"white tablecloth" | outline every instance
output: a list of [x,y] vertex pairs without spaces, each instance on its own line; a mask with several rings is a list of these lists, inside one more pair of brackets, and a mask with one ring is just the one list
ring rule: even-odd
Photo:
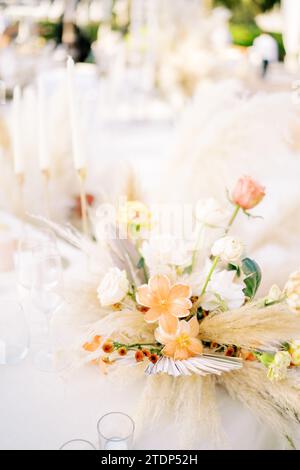
[[[124,386],[121,381],[117,382],[108,376],[101,376],[95,366],[87,366],[70,374],[54,375],[40,372],[34,368],[32,358],[43,337],[43,317],[26,300],[25,304],[27,316],[30,322],[32,338],[30,354],[21,364],[14,366],[0,366],[0,449],[57,449],[65,442],[75,438],[82,438],[97,442],[96,423],[101,416],[110,411],[123,411],[133,416],[146,379],[142,378],[137,382]],[[218,392],[219,406],[224,427],[228,434],[231,447],[235,449],[278,449],[281,445],[278,439],[267,429],[256,421],[251,414],[237,403],[233,402],[221,388]],[[160,423],[159,429],[152,430],[146,426],[143,434],[135,441],[135,449],[173,449],[180,448],[177,431],[172,422]],[[70,267],[66,272],[66,276],[75,274],[83,261],[78,252],[62,242],[60,247],[66,257],[72,262]],[[13,297],[17,295],[13,274],[0,274],[0,296],[9,292]],[[200,441],[199,449],[207,449],[207,442]],[[6,220],[15,223],[10,217]]]

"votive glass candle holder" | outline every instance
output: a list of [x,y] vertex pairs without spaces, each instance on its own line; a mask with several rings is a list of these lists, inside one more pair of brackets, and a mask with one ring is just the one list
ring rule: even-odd
[[133,441],[135,428],[135,424],[131,417],[126,414],[119,412],[112,412],[103,416],[99,421],[97,425],[99,441],[99,445],[100,449],[104,450],[119,451],[131,450],[133,446]]

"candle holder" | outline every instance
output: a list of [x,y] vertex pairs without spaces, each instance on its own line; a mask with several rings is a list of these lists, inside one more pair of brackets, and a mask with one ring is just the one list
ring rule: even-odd
[[98,432],[99,444],[100,449],[105,450],[113,450],[117,451],[126,450],[131,450],[133,446],[133,441],[135,428],[135,424],[133,420],[127,415],[123,413],[119,412],[112,412],[102,416],[97,425]]
[[70,441],[69,441],[62,446],[59,450],[64,451],[75,451],[73,450],[79,451],[84,450],[91,451],[97,450],[95,446],[90,442],[86,440],[79,439],[75,439]]
[[87,206],[87,201],[85,187],[86,175],[86,170],[87,169],[83,168],[78,170],[78,175],[80,187],[80,197],[81,209],[82,225],[82,229],[85,236],[88,236],[88,227]]
[[49,187],[50,181],[50,171],[47,169],[43,170],[42,170],[44,193],[44,197],[45,209],[46,215],[48,219],[51,219],[50,199]]

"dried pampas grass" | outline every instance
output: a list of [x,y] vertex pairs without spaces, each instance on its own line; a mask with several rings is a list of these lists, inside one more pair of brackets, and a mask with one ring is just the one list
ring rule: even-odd
[[153,343],[154,330],[155,326],[150,324],[145,324],[144,318],[139,311],[124,308],[124,310],[112,312],[110,311],[98,321],[92,325],[90,332],[90,336],[98,335],[116,340],[120,342],[135,344],[136,343]]
[[283,304],[277,304],[275,305],[260,309],[254,305],[247,305],[239,309],[208,316],[200,323],[200,336],[203,341],[213,341],[219,344],[235,345],[248,349],[266,349],[273,350],[280,344],[300,337],[300,317],[290,312],[289,308]]
[[178,447],[183,450],[187,450],[198,449],[202,442],[210,442],[212,449],[221,449],[228,448],[228,444],[227,439],[223,431],[217,406],[215,380],[213,376],[205,377],[196,376],[175,378],[165,375],[148,377],[135,419],[137,424],[137,437],[141,434],[143,429],[148,429],[160,424],[162,419],[167,418],[172,424],[172,428],[176,429],[180,443]]
[[231,397],[238,400],[248,408],[262,423],[266,423],[277,433],[285,437],[290,445],[294,446],[293,440],[297,437],[295,430],[300,423],[300,378],[292,373],[287,379],[280,382],[273,383],[267,378],[266,369],[262,366],[256,363],[245,363],[244,367],[239,371],[234,372],[220,376],[217,381],[226,388]]

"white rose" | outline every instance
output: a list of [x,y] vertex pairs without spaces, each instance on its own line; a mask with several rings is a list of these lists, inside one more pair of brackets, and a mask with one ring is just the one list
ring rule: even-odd
[[218,202],[218,201],[213,198],[208,198],[210,199],[201,200],[197,202],[196,209],[196,219],[201,223],[208,226],[215,227],[222,227],[229,221],[230,215],[229,211],[225,210]]
[[218,256],[225,262],[230,263],[235,262],[239,260],[243,253],[243,246],[241,242],[233,237],[229,236],[225,236],[215,242],[213,246],[211,251],[213,256]]
[[98,291],[98,297],[100,302],[102,306],[110,306],[118,303],[124,299],[127,294],[129,290],[129,283],[127,277],[126,272],[121,270],[117,268],[111,268],[105,276],[99,286]]
[[207,290],[201,302],[201,305],[204,310],[211,311],[216,309],[221,306],[224,306],[225,308],[230,310],[239,308],[245,303],[245,295],[243,291],[245,285],[234,281],[236,273],[233,271],[222,270],[214,273],[211,280],[208,285]]

